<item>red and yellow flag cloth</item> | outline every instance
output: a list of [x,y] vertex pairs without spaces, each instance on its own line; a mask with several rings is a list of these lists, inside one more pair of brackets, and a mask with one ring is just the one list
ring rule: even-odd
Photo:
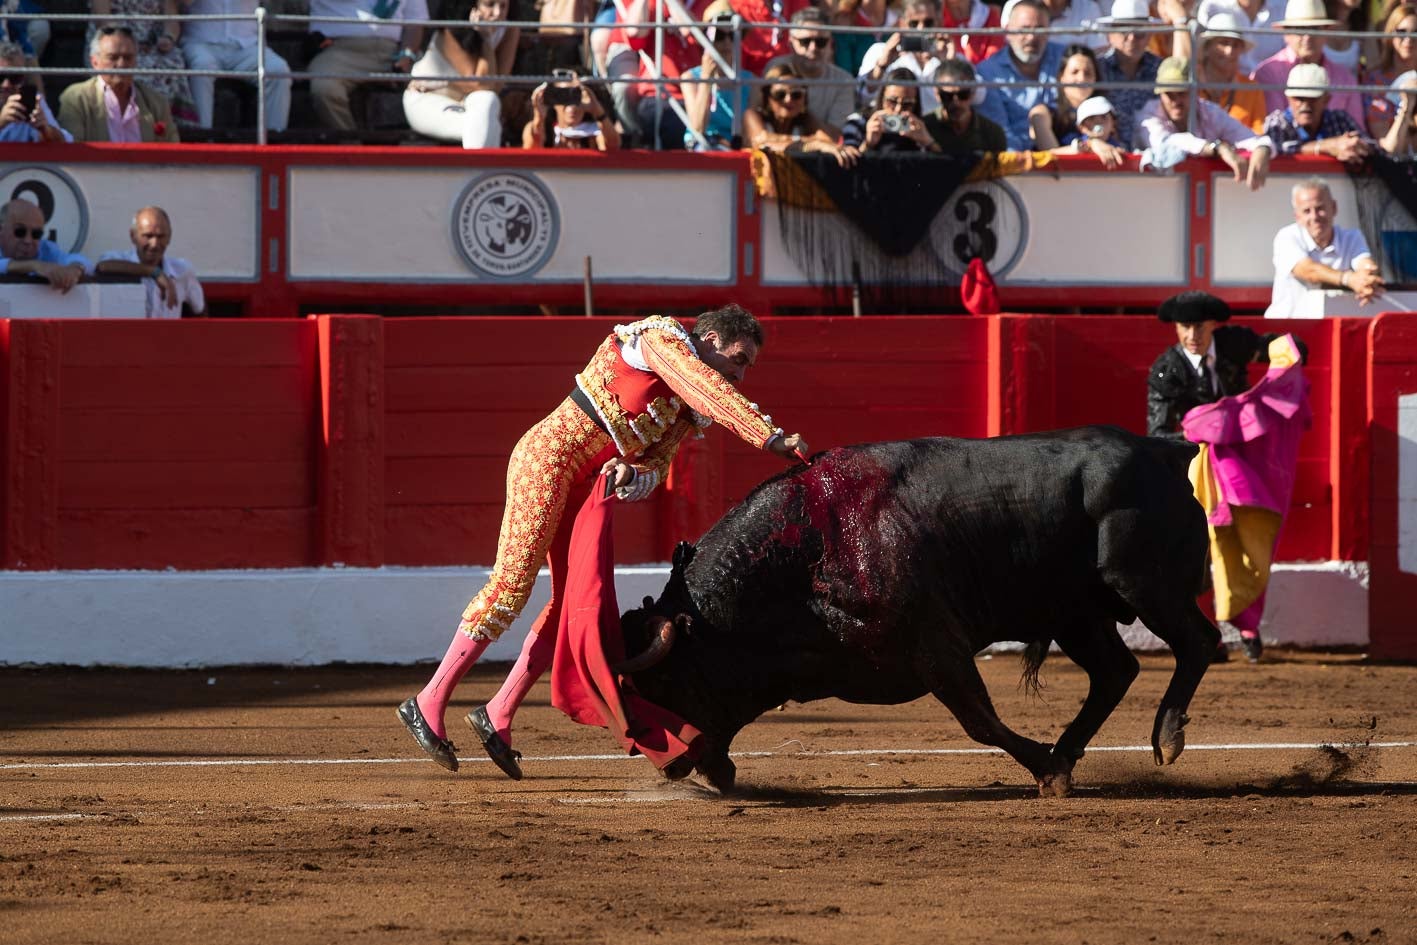
[[1249,390],[1188,411],[1181,424],[1186,439],[1201,445],[1189,471],[1197,499],[1207,512],[1217,619],[1234,622],[1243,629],[1257,629],[1278,536],[1293,493],[1300,436],[1311,424],[1307,379],[1303,375],[1300,352],[1292,335],[1285,335],[1269,343],[1270,366],[1264,378]]
[[625,659],[619,611],[614,588],[612,512],[618,498],[603,496],[593,487],[574,522],[568,557],[567,576],[552,672],[552,704],[578,723],[608,728],[630,755],[643,754],[659,769],[683,755],[696,760],[702,748],[702,733],[674,714],[636,694],[629,679],[618,676],[612,667]]

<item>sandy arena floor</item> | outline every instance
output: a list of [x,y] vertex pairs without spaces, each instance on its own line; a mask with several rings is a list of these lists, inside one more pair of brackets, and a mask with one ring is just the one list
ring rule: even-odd
[[[1192,707],[1188,749],[1174,768],[1155,769],[1146,745],[1155,707],[1170,672],[1170,658],[1144,657],[1142,675],[1076,771],[1077,794],[1069,799],[1037,799],[1029,774],[1001,755],[976,753],[950,714],[931,699],[889,709],[824,702],[769,714],[735,742],[742,793],[729,799],[661,781],[645,760],[620,758],[606,732],[576,726],[549,706],[544,684],[535,690],[516,729],[528,779],[512,783],[474,753],[461,715],[496,688],[505,667],[480,667],[462,685],[449,724],[467,762],[456,776],[422,759],[392,709],[422,684],[428,669],[244,670],[181,673],[0,670],[0,943],[194,943],[255,942],[816,943],[1417,943],[1417,667],[1368,664],[1359,655],[1278,653],[1258,667],[1238,662],[1212,668]],[[1028,736],[1051,739],[1077,708],[1086,686],[1082,674],[1056,653],[1045,668],[1045,702],[1022,695],[1013,656],[980,663],[1004,719]]]

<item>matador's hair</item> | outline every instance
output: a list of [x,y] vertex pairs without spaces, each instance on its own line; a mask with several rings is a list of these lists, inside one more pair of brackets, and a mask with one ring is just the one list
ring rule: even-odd
[[703,313],[696,319],[692,334],[699,338],[711,330],[718,335],[721,343],[727,346],[742,338],[750,339],[760,348],[764,343],[764,334],[761,324],[750,312],[735,303],[729,303],[723,307]]

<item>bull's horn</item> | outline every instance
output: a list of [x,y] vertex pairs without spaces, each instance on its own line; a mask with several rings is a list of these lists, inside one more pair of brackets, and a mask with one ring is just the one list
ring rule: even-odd
[[613,669],[617,674],[628,675],[647,670],[656,665],[667,656],[674,643],[676,636],[675,624],[660,616],[658,625],[653,629],[654,637],[649,645],[643,652],[616,665]]

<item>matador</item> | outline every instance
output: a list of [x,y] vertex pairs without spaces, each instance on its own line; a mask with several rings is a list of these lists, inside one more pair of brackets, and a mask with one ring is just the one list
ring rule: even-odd
[[492,575],[465,610],[450,647],[426,687],[398,707],[398,715],[423,750],[446,769],[458,771],[456,748],[448,739],[443,717],[455,686],[486,649],[510,626],[524,608],[543,560],[550,564],[551,599],[531,627],[518,659],[496,697],[465,717],[493,761],[511,778],[521,779],[520,754],[511,748],[511,720],[534,683],[551,666],[565,585],[571,521],[562,519],[568,506],[579,507],[601,475],[611,476],[618,499],[635,502],[647,498],[663,479],[680,444],[716,421],[746,442],[790,461],[806,452],[801,435],[785,436],[768,415],[736,390],[763,345],[762,327],[750,313],[735,304],[699,315],[691,333],[671,317],[655,316],[614,328],[576,379],[569,396],[522,437],[511,454],[507,475],[507,496]]

